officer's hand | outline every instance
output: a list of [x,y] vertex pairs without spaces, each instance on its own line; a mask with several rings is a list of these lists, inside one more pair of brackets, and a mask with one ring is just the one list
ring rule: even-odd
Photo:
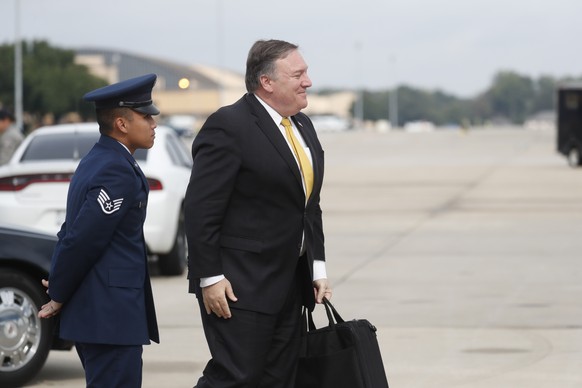
[[323,298],[325,295],[326,299],[331,300],[331,288],[327,279],[318,279],[313,281],[313,290],[315,293],[315,299],[317,303],[321,303],[323,302]]
[[47,288],[46,292],[48,295],[49,291],[49,281],[45,279],[42,279],[41,282],[44,287]]
[[38,317],[41,318],[48,318],[52,317],[56,315],[60,312],[61,309],[63,304],[52,300],[46,304],[42,306],[40,312],[39,310]]
[[234,293],[230,282],[225,278],[218,282],[209,286],[202,288],[203,301],[207,314],[215,313],[215,315],[226,319],[231,317],[230,309],[226,298],[227,298],[236,303],[237,299]]

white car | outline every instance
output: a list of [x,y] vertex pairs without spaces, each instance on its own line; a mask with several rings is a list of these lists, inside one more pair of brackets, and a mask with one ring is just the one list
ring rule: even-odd
[[[15,225],[21,225],[56,234],[65,218],[67,192],[70,180],[81,158],[86,155],[100,137],[97,123],[79,123],[43,127],[36,130],[26,137],[7,165],[0,167],[0,222]],[[183,202],[189,179],[192,163],[191,156],[186,146],[173,129],[158,125],[154,147],[148,150],[137,150],[134,156],[148,180],[150,187],[147,216],[144,226],[144,234],[149,253],[157,258],[161,275],[179,275],[184,272],[187,258],[187,246],[185,237],[183,213]]]

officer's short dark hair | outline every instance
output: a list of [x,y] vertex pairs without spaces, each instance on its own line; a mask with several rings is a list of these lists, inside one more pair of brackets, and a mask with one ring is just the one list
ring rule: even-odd
[[115,119],[121,116],[128,120],[132,119],[129,108],[122,107],[120,108],[116,108],[96,109],[96,117],[99,128],[100,133],[105,135],[110,134],[113,130],[113,124]]

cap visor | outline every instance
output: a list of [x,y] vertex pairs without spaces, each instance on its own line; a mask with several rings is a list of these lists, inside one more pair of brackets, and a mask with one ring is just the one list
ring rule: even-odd
[[141,107],[133,108],[132,109],[138,112],[145,114],[154,115],[158,115],[160,112],[158,108],[154,105],[152,104],[150,105]]

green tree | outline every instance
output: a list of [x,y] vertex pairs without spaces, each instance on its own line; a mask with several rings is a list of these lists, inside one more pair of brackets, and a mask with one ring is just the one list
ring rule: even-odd
[[[23,42],[23,110],[37,119],[47,114],[53,114],[56,120],[70,112],[77,112],[84,118],[90,117],[95,109],[91,105],[82,101],[83,94],[90,90],[107,85],[105,81],[90,74],[86,67],[74,63],[75,51],[52,47],[45,41],[35,41],[31,42]],[[14,97],[14,45],[0,45],[0,101],[5,105],[13,105]]]
[[486,93],[486,97],[489,101],[493,113],[498,116],[506,118],[516,124],[521,124],[533,111],[535,91],[534,83],[530,77],[520,75],[514,72],[508,71],[501,71],[495,76],[491,87]]
[[[529,117],[539,112],[554,110],[556,90],[559,83],[581,81],[582,77],[570,77],[559,79],[546,75],[535,79],[510,71],[502,71],[495,75],[490,86],[483,92],[473,98],[462,99],[442,91],[428,91],[401,84],[397,89],[397,98],[399,122],[403,124],[412,121],[425,120],[430,121],[438,125],[481,125],[496,120],[504,120],[517,124],[521,124]],[[389,103],[390,89],[376,92],[366,91],[362,93],[364,101],[364,120],[370,120],[389,119]],[[352,114],[354,113],[355,103],[352,107]]]
[[535,82],[534,86],[535,94],[533,100],[532,113],[543,111],[553,110],[555,105],[556,89],[558,82],[556,79],[550,76],[542,76]]
[[[441,91],[425,91],[408,86],[400,86],[397,91],[399,121],[403,123],[420,120],[428,120],[438,125],[455,124],[460,124],[470,116],[470,101],[461,99]],[[389,100],[391,91],[381,91],[377,92],[363,92],[364,104],[364,120],[370,120],[389,119]]]

